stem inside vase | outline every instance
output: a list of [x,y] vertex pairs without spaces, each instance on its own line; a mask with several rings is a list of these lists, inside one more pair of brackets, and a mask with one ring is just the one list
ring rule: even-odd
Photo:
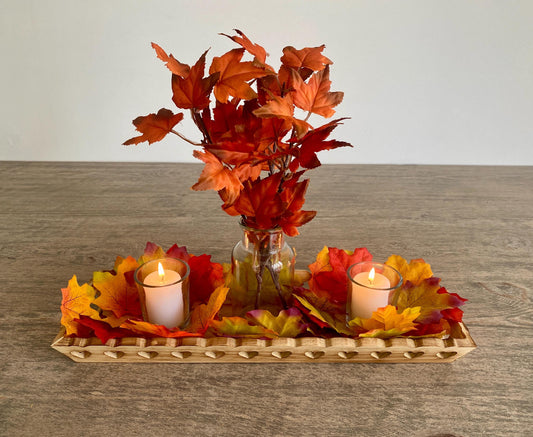
[[295,256],[293,251],[285,241],[281,229],[262,230],[254,229],[241,225],[243,230],[243,238],[233,249],[232,256],[233,290],[235,294],[234,299],[240,301],[245,310],[258,309],[280,310],[288,308],[287,301],[293,280]]

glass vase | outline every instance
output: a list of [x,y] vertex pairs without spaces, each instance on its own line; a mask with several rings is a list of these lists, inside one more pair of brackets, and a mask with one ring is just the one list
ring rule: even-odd
[[251,310],[260,308],[269,310],[275,315],[282,309],[287,308],[287,303],[291,295],[294,275],[295,253],[285,240],[281,228],[266,230],[253,229],[241,224],[243,233],[242,238],[234,247],[232,253],[232,280],[230,296],[235,313],[242,315]]

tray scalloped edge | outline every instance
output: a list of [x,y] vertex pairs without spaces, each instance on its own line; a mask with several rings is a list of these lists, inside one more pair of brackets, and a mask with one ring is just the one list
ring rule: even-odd
[[458,323],[453,328],[451,336],[447,339],[431,338],[419,338],[415,339],[398,337],[389,339],[335,337],[327,339],[314,337],[263,339],[229,338],[223,337],[205,338],[193,337],[180,339],[162,338],[127,337],[120,339],[111,339],[104,344],[96,337],[85,338],[67,337],[63,326],[52,343],[51,347],[77,362],[210,363],[236,363],[316,362],[401,363],[446,363],[454,361],[475,349],[476,345],[464,323]]

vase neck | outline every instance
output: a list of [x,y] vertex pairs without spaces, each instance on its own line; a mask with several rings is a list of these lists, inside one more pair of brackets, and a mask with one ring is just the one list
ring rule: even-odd
[[284,238],[282,229],[280,228],[266,230],[249,228],[250,227],[242,226],[243,232],[242,242],[245,247],[256,250],[266,251],[273,253],[280,251],[284,244]]

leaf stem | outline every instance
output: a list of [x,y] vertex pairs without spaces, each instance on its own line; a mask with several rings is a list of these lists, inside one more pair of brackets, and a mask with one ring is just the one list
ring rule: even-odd
[[202,146],[202,143],[198,143],[191,140],[186,137],[182,134],[172,129],[170,131],[185,141],[195,146]]

